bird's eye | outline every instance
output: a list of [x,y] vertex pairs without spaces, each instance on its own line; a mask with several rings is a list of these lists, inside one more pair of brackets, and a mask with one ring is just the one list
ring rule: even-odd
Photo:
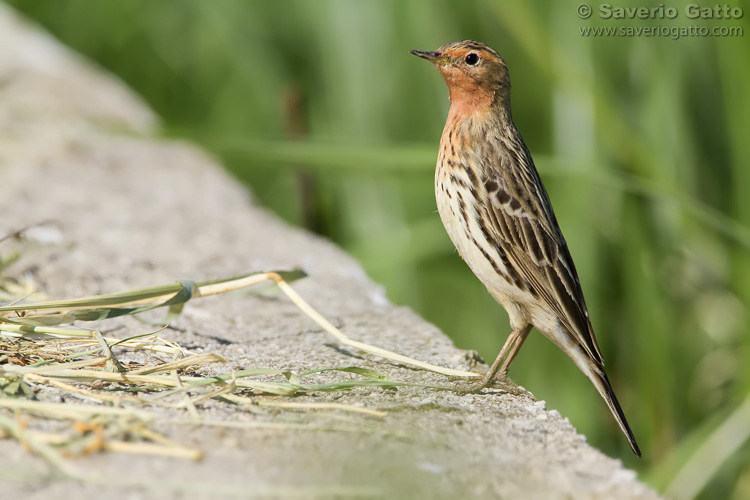
[[475,53],[470,53],[466,56],[465,61],[467,64],[472,66],[477,64],[479,60],[479,56]]

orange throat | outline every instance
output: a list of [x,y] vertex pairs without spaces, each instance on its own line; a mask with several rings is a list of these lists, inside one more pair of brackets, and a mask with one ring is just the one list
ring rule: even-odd
[[458,89],[450,88],[450,113],[458,115],[474,115],[489,111],[494,99],[494,92],[478,88],[468,91],[464,88]]
[[478,113],[489,111],[495,98],[495,92],[484,87],[461,73],[449,70],[445,71],[441,68],[441,72],[449,88],[450,100],[451,104],[450,113],[460,115],[474,115]]

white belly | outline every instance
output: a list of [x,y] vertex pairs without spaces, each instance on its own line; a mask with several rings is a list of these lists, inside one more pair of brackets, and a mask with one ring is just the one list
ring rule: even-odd
[[[502,276],[509,276],[510,271],[506,268],[497,252],[493,242],[487,241],[478,222],[479,215],[476,209],[476,203],[470,191],[446,179],[439,170],[436,177],[436,200],[439,213],[444,226],[451,240],[461,256],[473,272],[486,287],[490,293],[508,311],[512,328],[519,328],[531,323],[529,306],[536,300],[530,293],[519,289]],[[463,199],[466,221],[461,213],[461,203]]]

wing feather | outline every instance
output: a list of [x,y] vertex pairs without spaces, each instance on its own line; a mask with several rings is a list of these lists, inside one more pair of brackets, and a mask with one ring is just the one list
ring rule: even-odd
[[489,231],[496,239],[511,266],[519,276],[514,281],[528,284],[534,294],[542,299],[557,316],[566,329],[574,335],[590,356],[601,365],[603,360],[592,329],[579,279],[565,240],[559,227],[546,191],[540,180],[529,154],[524,145],[522,154],[509,158],[505,155],[490,155],[501,159],[501,168],[483,168],[481,184],[489,201],[482,208],[484,218],[489,221]]

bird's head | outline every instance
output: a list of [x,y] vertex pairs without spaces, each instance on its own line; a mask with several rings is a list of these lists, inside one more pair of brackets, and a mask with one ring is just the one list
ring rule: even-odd
[[508,105],[510,90],[510,80],[507,67],[501,56],[493,49],[481,43],[467,40],[446,44],[434,51],[411,50],[411,53],[432,62],[441,73],[449,88],[452,107],[459,106],[463,112],[471,112],[489,109],[494,104]]

